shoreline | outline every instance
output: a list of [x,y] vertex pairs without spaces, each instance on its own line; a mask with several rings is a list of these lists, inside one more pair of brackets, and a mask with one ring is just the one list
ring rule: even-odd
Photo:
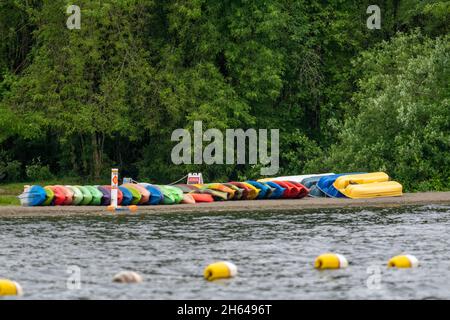
[[[400,197],[389,197],[383,198],[361,199],[313,198],[308,197],[303,199],[256,200],[227,201],[208,203],[167,205],[149,206],[139,206],[137,212],[131,213],[126,211],[115,214],[131,214],[135,215],[144,214],[175,213],[220,213],[246,211],[254,212],[261,211],[295,211],[307,209],[342,208],[369,207],[394,207],[414,205],[450,204],[450,192],[419,192],[417,193],[407,193]],[[50,217],[63,216],[67,217],[74,216],[98,216],[107,214],[112,215],[105,206],[60,206],[38,207],[4,206],[0,206],[0,218],[5,217]]]

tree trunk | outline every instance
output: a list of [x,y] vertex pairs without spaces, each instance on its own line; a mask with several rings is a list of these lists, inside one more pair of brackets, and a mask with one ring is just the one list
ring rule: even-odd
[[98,133],[94,133],[91,138],[92,140],[92,144],[93,172],[93,176],[95,180],[99,180],[102,169],[103,151],[103,139]]

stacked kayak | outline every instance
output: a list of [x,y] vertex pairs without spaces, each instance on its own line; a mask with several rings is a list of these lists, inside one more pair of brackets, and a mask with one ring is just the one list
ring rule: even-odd
[[321,197],[326,197],[326,194],[318,188],[317,184],[321,178],[329,176],[334,174],[329,174],[327,175],[321,175],[311,176],[304,178],[301,182],[305,187],[309,189],[309,196],[318,198]]
[[[402,196],[402,185],[395,181],[391,181],[388,175],[382,171],[372,173],[344,173],[338,174],[330,173],[280,177],[267,179],[198,184],[156,185],[148,183],[125,183],[118,187],[117,194],[117,204],[122,206],[137,205],[159,205],[192,204],[205,202],[243,200],[281,199],[300,199],[307,196],[316,197],[351,198],[355,199],[364,198]],[[42,187],[37,185],[25,187],[23,193],[18,197],[23,206],[81,205],[98,206],[109,206],[111,202],[111,186],[105,185],[68,186],[54,185]]]
[[327,196],[329,197],[338,198],[345,198],[345,196],[336,189],[333,184],[336,180],[338,178],[342,176],[349,175],[352,173],[342,173],[344,174],[340,174],[328,175],[321,178],[319,180],[317,183],[317,188]]
[[18,197],[20,201],[22,206],[36,206],[41,204],[45,202],[48,194],[46,190],[40,186],[32,185],[34,186],[28,186],[24,188],[24,192]]
[[333,187],[346,197],[354,199],[366,198],[402,196],[402,185],[395,181],[389,181],[389,176],[383,172],[376,172],[374,173],[358,174],[346,175],[338,177],[333,183]]

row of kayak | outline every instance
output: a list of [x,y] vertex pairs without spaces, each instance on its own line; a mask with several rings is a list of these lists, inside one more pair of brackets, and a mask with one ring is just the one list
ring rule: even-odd
[[[247,181],[245,182],[213,183],[198,185],[179,184],[175,185],[155,185],[147,183],[130,183],[122,184],[118,189],[118,205],[148,205],[190,203],[235,200],[273,199],[284,198],[302,198],[308,195],[309,190],[298,182],[279,181],[263,183],[255,181]],[[109,206],[111,202],[111,186],[66,186],[58,185],[41,187],[37,185],[33,185],[26,188],[19,198],[23,206],[77,205],[100,205]]]
[[[360,198],[367,198],[389,196],[398,196],[402,194],[402,186],[397,182],[389,180],[389,176],[381,171],[376,173],[328,174],[280,177],[255,181],[197,184],[157,185],[146,183],[125,183],[118,187],[118,205],[149,205],[208,202],[232,200],[283,199],[299,199],[309,195],[313,197]],[[23,206],[78,205],[98,205],[109,206],[111,202],[111,186],[66,186],[58,185],[41,187],[36,184],[25,188],[24,192],[19,197]]]

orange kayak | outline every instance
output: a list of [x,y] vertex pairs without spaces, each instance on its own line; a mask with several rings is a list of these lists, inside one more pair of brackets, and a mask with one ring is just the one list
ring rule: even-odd
[[201,193],[190,193],[190,194],[196,202],[214,202],[214,199],[212,195],[211,194]]

